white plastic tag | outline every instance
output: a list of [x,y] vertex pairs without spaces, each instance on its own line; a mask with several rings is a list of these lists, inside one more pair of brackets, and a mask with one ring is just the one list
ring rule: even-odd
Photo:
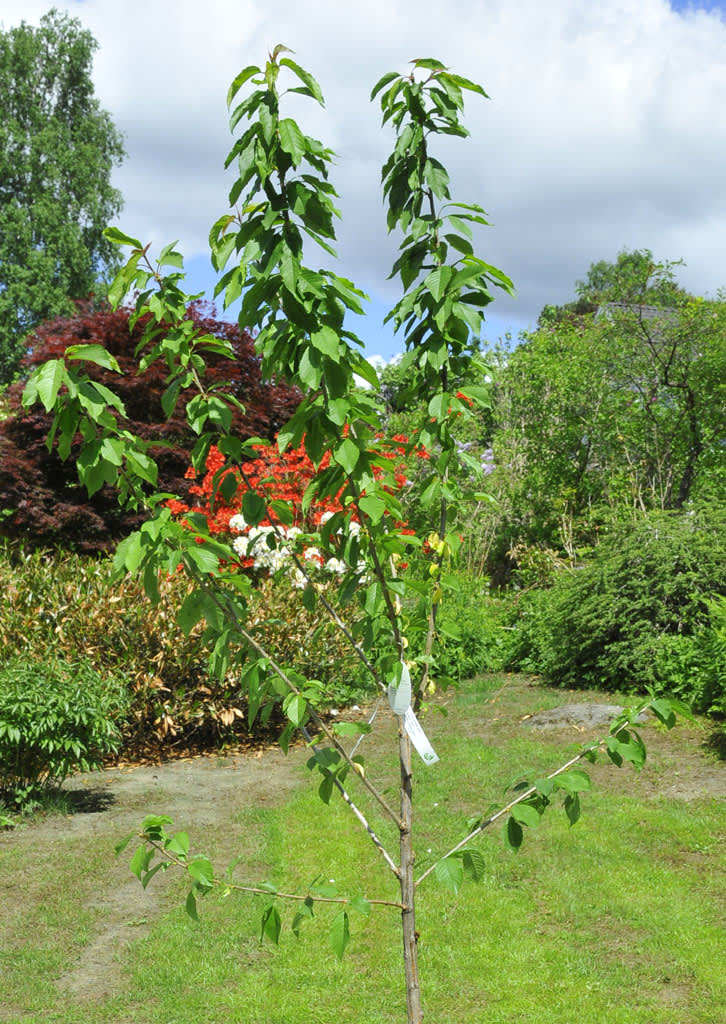
[[432,747],[410,705],[403,716],[403,725],[415,749],[425,763],[429,765],[436,763],[439,759]]
[[411,704],[411,682],[409,669],[405,663],[402,663],[402,671],[400,683],[396,688],[392,684],[388,686],[388,697],[390,705],[395,714],[403,717]]

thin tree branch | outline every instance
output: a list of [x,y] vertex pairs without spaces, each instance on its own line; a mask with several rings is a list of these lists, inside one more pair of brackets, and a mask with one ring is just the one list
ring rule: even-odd
[[[492,814],[484,820],[463,839],[427,868],[415,882],[416,888],[432,873],[441,862],[463,849],[470,841],[512,810],[512,808],[526,800],[538,792],[537,787],[533,785],[524,791],[504,807]],[[551,780],[562,774],[587,757],[595,751],[600,750],[606,744],[606,739],[602,738],[587,747],[554,771],[545,777]],[[628,719],[611,735],[616,736],[625,729],[632,725],[632,720]]]
[[[350,905],[353,901],[350,897],[329,897],[319,896],[309,893],[305,895],[271,890],[257,886],[246,885],[214,877],[210,880],[213,885],[220,886],[227,890],[303,902],[310,900],[321,903]],[[182,860],[170,852],[158,841],[149,839],[145,833],[141,832],[138,836],[156,850],[169,863],[186,870],[190,862]],[[397,901],[382,899],[371,899],[365,898],[367,903],[374,905],[388,906],[398,909],[404,909],[403,904]]]

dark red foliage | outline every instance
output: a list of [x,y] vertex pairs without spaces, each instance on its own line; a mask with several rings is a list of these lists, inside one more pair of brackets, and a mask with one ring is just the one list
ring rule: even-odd
[[[89,499],[77,482],[73,457],[64,463],[44,446],[51,420],[38,405],[26,414],[21,407],[22,383],[15,384],[8,394],[12,416],[0,422],[0,513],[6,508],[12,514],[0,520],[0,532],[34,546],[65,545],[87,553],[111,550],[117,541],[138,526],[143,516],[120,510],[114,491],[107,487]],[[134,351],[143,330],[141,322],[129,333],[129,310],[114,311],[79,301],[75,317],[55,319],[40,326],[30,340],[31,348],[23,366],[28,370],[60,355],[72,344],[97,342],[109,350],[118,360],[124,376],[88,364],[89,374],[119,394],[124,402],[128,417],[127,428],[145,439],[171,442],[172,448],[152,451],[160,467],[159,489],[186,497],[190,481],[185,476],[195,438],[185,420],[185,399],[182,395],[170,420],[165,419],[160,400],[166,386],[166,368],[163,360],[137,375]],[[294,411],[302,395],[285,384],[263,382],[251,335],[232,324],[214,319],[214,308],[197,302],[187,312],[203,332],[231,341],[237,354],[236,361],[209,355],[206,383],[229,381],[246,412],[235,411],[232,431],[242,438],[257,436],[272,439]]]

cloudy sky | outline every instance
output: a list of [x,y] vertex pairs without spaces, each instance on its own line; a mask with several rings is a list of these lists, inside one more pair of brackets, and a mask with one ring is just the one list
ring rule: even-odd
[[[370,314],[351,325],[366,342],[368,354],[393,355],[401,345],[380,322],[398,293],[387,277],[397,243],[387,236],[378,180],[392,140],[368,98],[372,84],[387,70],[404,70],[411,58],[432,56],[486,87],[490,101],[472,96],[466,110],[471,139],[453,142],[438,152],[452,174],[452,198],[482,204],[493,222],[477,239],[479,255],[506,271],[517,286],[516,298],[498,297],[490,309],[486,334],[490,339],[531,326],[545,302],[566,302],[593,259],[613,259],[621,248],[650,248],[658,259],[685,259],[680,282],[702,295],[726,285],[726,0],[547,0],[374,0],[350,6],[338,0],[96,0],[61,0],[55,5],[79,17],[100,43],[93,70],[97,95],[126,137],[128,158],[114,178],[126,201],[118,226],[155,246],[180,238],[194,288],[208,288],[213,282],[206,244],[209,227],[225,210],[230,180],[221,168],[231,144],[225,105],[226,88],[241,66],[264,63],[267,52],[279,41],[296,50],[296,60],[318,77],[327,101],[324,112],[309,101],[294,112],[304,128],[338,153],[333,179],[342,200],[338,269],[371,295]],[[24,20],[34,25],[51,4],[28,0],[2,0],[0,24],[6,29]]]

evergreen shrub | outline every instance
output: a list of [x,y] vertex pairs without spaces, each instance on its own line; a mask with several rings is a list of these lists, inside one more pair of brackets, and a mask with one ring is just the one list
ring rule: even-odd
[[[591,559],[581,568],[560,572],[552,588],[531,593],[521,602],[517,636],[508,667],[538,672],[547,683],[573,688],[643,691],[650,687],[660,692],[675,689],[677,653],[698,650],[707,636],[715,599],[726,596],[726,510],[715,508],[700,508],[681,513],[653,513],[634,523],[621,525],[595,549]],[[723,681],[707,686],[682,671],[676,687],[679,695],[704,711],[723,703]]]

